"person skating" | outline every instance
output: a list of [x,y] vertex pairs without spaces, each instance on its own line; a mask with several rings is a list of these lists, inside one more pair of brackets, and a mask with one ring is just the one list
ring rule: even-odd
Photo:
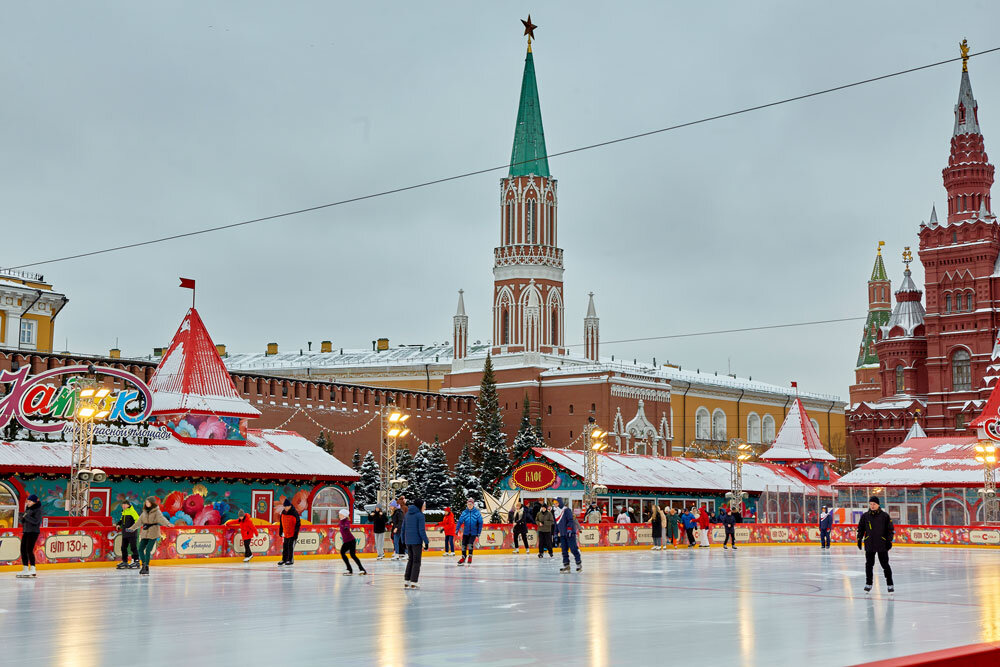
[[403,558],[403,554],[405,550],[402,541],[402,537],[403,523],[405,518],[403,510],[397,501],[393,500],[390,504],[391,514],[391,534],[394,550],[392,560],[399,560]]
[[563,498],[557,498],[556,502],[558,507],[562,508],[556,526],[560,538],[563,566],[560,570],[561,573],[570,573],[569,553],[572,552],[575,559],[577,572],[582,571],[582,558],[577,542],[577,537],[579,530],[579,525],[571,507],[565,505]]
[[445,556],[455,556],[455,549],[456,521],[450,507],[446,507],[444,511],[444,515],[440,523],[440,530],[443,532],[445,540],[444,551]]
[[596,502],[592,502],[585,517],[585,522],[589,524],[597,524],[601,523],[602,513]]
[[414,499],[408,509],[404,525],[403,536],[406,545],[408,560],[404,576],[404,588],[417,589],[423,551],[429,548],[429,541],[425,530],[426,524],[424,512],[426,508],[425,503],[420,499]]
[[370,516],[373,527],[373,531],[377,560],[382,560],[384,557],[384,541],[387,523],[387,519],[386,515],[383,511],[380,504],[375,507]]
[[639,522],[638,518],[634,510],[630,505],[627,509],[627,513],[630,519],[629,523],[635,524]]
[[522,503],[518,502],[515,506],[512,516],[513,530],[513,539],[514,543],[513,554],[519,554],[519,536],[523,542],[525,553],[530,553],[528,542],[528,532],[527,525],[531,518],[529,511],[524,507]]
[[874,564],[876,556],[884,572],[888,593],[894,593],[893,574],[889,563],[888,552],[892,547],[894,536],[894,528],[892,520],[887,513],[881,510],[878,496],[871,496],[869,502],[869,511],[863,514],[857,528],[858,549],[864,548],[866,560],[866,584],[864,589],[866,593],[870,592],[873,586],[873,576]]
[[650,521],[653,544],[652,550],[662,550],[662,541],[664,518],[657,505],[653,503],[652,507]]
[[475,542],[481,533],[483,526],[483,518],[480,510],[476,507],[473,498],[468,498],[466,508],[461,514],[456,529],[462,529],[462,556],[457,565],[461,566],[467,563],[471,565]]
[[666,537],[674,548],[677,548],[678,532],[678,521],[679,517],[675,508],[671,507],[669,511],[666,515]]
[[616,518],[616,522],[620,524],[632,524],[632,519],[630,515],[624,507]]
[[294,563],[294,546],[299,534],[301,526],[301,519],[299,513],[292,504],[290,500],[286,498],[283,505],[283,510],[279,516],[279,524],[280,534],[283,539],[282,550],[282,560],[278,562],[278,566],[292,566]]
[[547,503],[543,503],[535,517],[538,537],[538,559],[543,558],[545,551],[548,551],[549,557],[553,558],[553,551],[552,532],[555,525],[555,520],[551,511],[550,511]]
[[709,537],[710,521],[709,515],[705,506],[702,506],[697,519],[697,525],[699,529],[699,548],[706,548],[710,547]]
[[22,534],[20,550],[20,555],[22,563],[22,572],[18,574],[16,578],[36,578],[36,561],[34,549],[40,534],[41,525],[43,521],[41,504],[36,494],[32,494],[27,497],[24,510],[20,515],[19,521],[22,527]]
[[682,524],[684,528],[688,542],[688,548],[693,548],[695,544],[694,530],[696,526],[694,515],[695,508],[692,507],[681,515]]
[[830,549],[830,535],[833,523],[833,513],[828,508],[824,506],[820,516],[819,526],[821,542],[821,549]]
[[340,550],[340,554],[345,564],[347,569],[344,575],[352,575],[353,571],[348,557],[348,553],[357,565],[361,575],[368,575],[356,554],[356,538],[351,530],[351,523],[349,519],[349,513],[347,509],[341,509],[339,512],[339,521],[338,526],[342,542]]
[[733,551],[737,549],[735,542],[735,528],[736,520],[731,508],[726,508],[725,514],[722,518],[722,522],[725,532],[725,536],[723,548],[726,549],[726,545],[731,542]]
[[[121,532],[122,560],[116,569],[135,569],[141,566],[139,558],[138,547],[139,516],[129,500],[123,500],[121,506],[122,510],[120,518],[116,525]],[[129,554],[130,550],[132,555],[132,564],[129,563]]]
[[237,523],[244,549],[244,557],[243,562],[250,562],[253,557],[251,550],[251,542],[258,534],[258,530],[251,517],[245,511],[239,511]]
[[148,497],[144,503],[142,512],[139,516],[140,531],[139,538],[139,554],[142,564],[139,575],[148,575],[151,556],[157,541],[161,536],[161,527],[170,525],[169,521],[163,516],[155,497]]

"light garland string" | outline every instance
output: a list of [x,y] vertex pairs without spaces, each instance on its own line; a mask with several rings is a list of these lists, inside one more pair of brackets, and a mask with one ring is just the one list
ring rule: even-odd
[[[445,440],[437,443],[438,445],[443,446],[458,437],[465,428],[467,426],[472,423],[471,420],[467,420],[462,422],[457,431],[452,436]],[[414,438],[419,444],[429,446],[430,446],[436,443],[432,443],[426,442],[414,436]]]

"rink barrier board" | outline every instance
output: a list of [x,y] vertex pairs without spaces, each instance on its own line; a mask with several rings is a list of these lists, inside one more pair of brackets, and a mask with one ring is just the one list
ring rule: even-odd
[[[114,563],[120,559],[121,536],[117,530],[105,528],[43,528],[34,552],[39,565],[102,563]],[[213,559],[242,559],[243,545],[237,526],[204,526],[179,528],[165,527],[153,553],[154,561],[183,561]],[[894,544],[912,546],[1000,547],[1000,527],[897,526]],[[583,524],[579,536],[580,547],[593,549],[649,548],[653,545],[651,527],[643,524]],[[799,524],[737,524],[736,540],[739,545],[804,545],[819,543],[819,530],[815,526]],[[297,556],[338,556],[342,541],[337,526],[307,525],[302,527],[295,551]],[[513,548],[512,526],[508,524],[486,524],[477,542],[476,552],[505,551]],[[258,558],[280,557],[282,543],[277,526],[258,526],[259,535],[251,541],[251,552]],[[0,529],[0,568],[15,565],[19,562],[21,529]],[[374,534],[371,525],[352,526],[359,555],[374,555]],[[854,526],[834,526],[830,541],[840,544],[851,544],[857,542]],[[443,552],[444,537],[435,524],[430,524],[427,529],[431,552]],[[724,540],[724,528],[712,525],[709,542],[718,545]],[[530,548],[537,549],[537,532],[529,530],[528,539]],[[386,533],[386,549],[391,552],[391,540]],[[460,545],[460,533],[455,542]]]
[[1000,663],[1000,642],[986,642],[962,646],[859,664],[853,667],[994,667]]

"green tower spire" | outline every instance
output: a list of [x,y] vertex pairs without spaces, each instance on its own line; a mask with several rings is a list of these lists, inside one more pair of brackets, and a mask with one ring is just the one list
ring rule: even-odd
[[870,280],[871,281],[887,281],[889,280],[880,251],[877,255]]
[[871,276],[868,282],[869,298],[869,307],[867,319],[863,332],[856,368],[871,367],[877,367],[879,361],[875,349],[879,329],[887,324],[891,315],[891,283],[886,271],[881,253],[884,242],[880,241],[878,245],[877,254]]
[[509,176],[514,177],[532,175],[550,177],[539,101],[531,45],[529,40],[525,62]]

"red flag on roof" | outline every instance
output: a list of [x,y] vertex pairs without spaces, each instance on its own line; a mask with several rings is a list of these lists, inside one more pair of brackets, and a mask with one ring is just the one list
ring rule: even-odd
[[180,287],[182,288],[195,289],[195,280],[181,277],[180,280]]

